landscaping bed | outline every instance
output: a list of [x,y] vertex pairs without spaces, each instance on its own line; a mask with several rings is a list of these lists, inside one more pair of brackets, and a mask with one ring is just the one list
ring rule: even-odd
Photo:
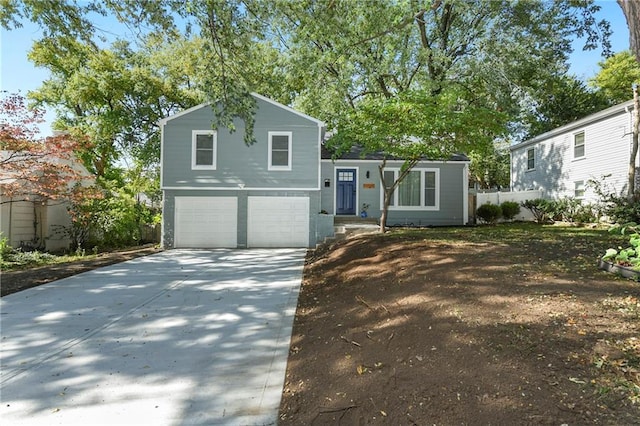
[[12,271],[2,271],[0,279],[0,290],[1,296],[7,295],[30,288],[100,267],[106,266],[139,257],[155,253],[161,251],[156,244],[151,244],[143,246],[134,247],[106,252],[95,255],[88,255],[68,262],[56,263]]
[[608,247],[617,246],[623,240],[600,229],[522,224],[511,224],[488,227],[411,230],[396,230],[386,235],[365,235],[309,252],[295,320],[279,425],[320,424],[619,424],[640,424],[640,284],[600,270],[597,262]]

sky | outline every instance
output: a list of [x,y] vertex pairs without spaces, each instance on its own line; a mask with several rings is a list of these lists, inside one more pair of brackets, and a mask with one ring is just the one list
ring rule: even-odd
[[[37,89],[48,76],[47,70],[34,67],[27,58],[27,54],[33,42],[40,37],[40,32],[37,26],[26,22],[23,28],[7,31],[3,29],[0,32],[0,89],[11,93],[19,92],[25,95],[30,91]],[[611,39],[613,53],[629,49],[629,32],[624,15],[615,0],[600,0],[595,2],[602,7],[597,16],[598,20],[605,19],[610,22],[613,33]],[[585,81],[595,75],[598,70],[598,62],[603,60],[600,50],[588,51],[583,51],[584,40],[575,40],[574,45],[574,51],[570,57],[570,73]],[[50,125],[54,118],[54,111],[48,111],[45,117],[46,122],[41,128],[42,136],[47,136],[51,134]],[[107,20],[101,26],[105,28],[113,28],[116,24]]]

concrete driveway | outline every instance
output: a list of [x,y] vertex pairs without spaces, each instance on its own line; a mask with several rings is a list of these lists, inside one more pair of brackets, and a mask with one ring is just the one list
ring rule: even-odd
[[283,385],[292,326],[301,279],[305,249],[215,250],[172,250],[99,269],[4,297],[0,301],[1,352],[0,391],[0,417],[3,425],[127,425],[275,425]]

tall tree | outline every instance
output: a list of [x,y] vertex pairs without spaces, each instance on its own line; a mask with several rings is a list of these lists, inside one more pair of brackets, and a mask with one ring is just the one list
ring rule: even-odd
[[169,43],[163,37],[152,35],[146,38],[141,48],[135,50],[125,41],[115,41],[110,48],[102,48],[65,36],[47,38],[35,43],[29,56],[36,65],[50,70],[51,74],[42,87],[30,94],[42,106],[54,106],[58,111],[57,127],[73,133],[87,134],[94,143],[82,155],[88,169],[98,176],[106,176],[121,158],[135,158],[147,167],[157,166],[159,159],[159,133],[157,125],[158,120],[176,111],[195,105],[204,99],[203,93],[197,89],[201,84],[195,71],[205,67],[205,62],[197,52],[202,48],[200,41],[180,39]]
[[603,95],[602,91],[591,89],[582,81],[571,75],[556,75],[550,76],[535,89],[531,91],[530,108],[523,114],[520,124],[526,133],[525,139],[531,138],[599,111],[611,105],[609,98]]
[[617,0],[624,13],[628,26],[630,34],[629,41],[630,39],[630,48],[637,60],[640,64],[640,3],[636,0]]
[[622,51],[614,55],[599,63],[600,71],[588,83],[598,89],[607,100],[612,104],[625,102],[632,98],[632,85],[640,83],[640,62],[638,62],[630,51]]
[[640,98],[638,84],[633,84],[633,95],[634,107],[632,125],[632,144],[629,161],[628,176],[628,193],[627,195],[629,200],[633,200],[635,198],[640,202],[640,192],[637,191],[636,182],[636,160],[638,153],[640,141]]
[[[508,116],[519,110],[519,95],[534,87],[540,87],[548,76],[564,73],[571,38],[594,28],[593,15],[597,8],[590,2],[580,2],[580,9],[568,3],[481,1],[474,2],[448,1],[393,3],[382,1],[365,3],[342,1],[326,3],[281,1],[276,7],[279,20],[276,25],[288,36],[282,41],[289,55],[292,73],[300,78],[296,103],[302,109],[323,119],[336,127],[338,136],[332,141],[341,151],[356,143],[362,145],[364,153],[374,151],[383,152],[389,158],[407,158],[402,171],[394,182],[383,182],[388,199],[419,158],[446,159],[455,151],[488,151],[486,147],[507,130]],[[411,123],[412,114],[428,124]],[[589,32],[590,43],[595,42],[596,32]],[[600,27],[604,34],[608,33],[608,26],[603,22]],[[474,120],[478,117],[486,118],[481,124]],[[384,117],[394,117],[391,123]]]

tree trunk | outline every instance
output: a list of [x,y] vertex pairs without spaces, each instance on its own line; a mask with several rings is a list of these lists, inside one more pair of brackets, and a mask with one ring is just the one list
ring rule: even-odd
[[624,13],[629,28],[630,38],[630,49],[635,55],[638,62],[640,63],[640,1],[636,0],[617,0]]
[[386,224],[389,206],[391,197],[393,193],[393,188],[388,189],[384,177],[384,169],[386,165],[386,159],[378,166],[381,183],[383,190],[383,203],[381,215],[380,220],[380,232],[385,234],[386,230]]
[[384,171],[386,164],[386,159],[383,159],[381,164],[378,166],[379,170],[379,173],[384,192],[383,191],[384,196],[380,222],[380,229],[381,233],[386,233],[386,222],[388,214],[388,210],[393,193],[402,181],[415,166],[419,160],[414,159],[410,160],[406,160],[397,179],[388,187],[384,179]]
[[640,121],[640,101],[638,93],[638,88],[637,84],[633,84],[633,91],[634,107],[632,125],[632,147],[629,160],[628,179],[628,199],[633,200],[636,194],[635,182],[636,180],[636,161],[639,145]]

